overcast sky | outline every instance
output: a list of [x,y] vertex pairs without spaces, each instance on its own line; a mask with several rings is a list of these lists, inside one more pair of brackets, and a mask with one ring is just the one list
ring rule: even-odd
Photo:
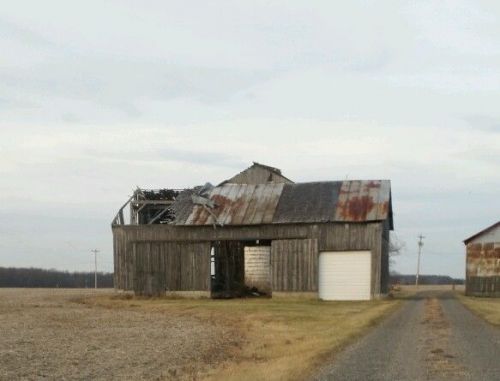
[[48,1],[8,1],[0,9],[0,266],[32,266],[73,270],[92,270],[91,248],[100,248],[99,268],[112,272],[112,248],[111,219],[135,186],[179,188],[223,180],[257,161],[281,168],[286,176],[296,181],[359,179],[391,179],[396,233],[407,245],[394,270],[404,273],[415,272],[418,233],[425,235],[422,272],[464,276],[464,249],[462,240],[500,219],[500,4],[495,1],[363,1],[325,2],[223,1]]

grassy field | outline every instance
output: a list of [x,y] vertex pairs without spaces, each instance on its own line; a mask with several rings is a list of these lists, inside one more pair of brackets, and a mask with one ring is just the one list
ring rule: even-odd
[[500,299],[498,298],[475,297],[471,297],[460,294],[460,299],[464,305],[477,314],[489,322],[495,325],[500,325]]
[[27,378],[104,379],[173,379],[284,380],[303,379],[320,364],[345,345],[364,332],[401,303],[397,300],[361,302],[325,302],[301,299],[239,299],[229,300],[143,299],[107,292],[48,290],[0,290],[0,333],[4,342],[0,352],[0,378],[12,379],[20,375]]
[[[163,313],[169,316],[195,316],[201,319],[213,319],[223,322],[225,326],[238,330],[244,339],[242,344],[230,360],[211,370],[206,378],[217,380],[280,380],[301,379],[328,356],[364,331],[395,306],[396,301],[350,302],[323,302],[315,300],[260,299],[206,300],[168,300],[164,299],[150,300],[135,299],[127,302],[139,308]],[[89,301],[97,305],[115,308],[123,308],[123,300],[101,297]]]
[[422,285],[417,286],[413,285],[401,285],[399,287],[402,294],[408,293],[409,294],[413,294],[417,292],[426,291],[451,291],[464,292],[464,285]]

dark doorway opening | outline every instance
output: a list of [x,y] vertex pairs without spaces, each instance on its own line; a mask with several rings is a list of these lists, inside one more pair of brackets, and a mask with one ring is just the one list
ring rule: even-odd
[[[212,298],[228,298],[247,297],[270,296],[270,287],[258,289],[253,284],[245,285],[245,256],[246,248],[258,246],[270,246],[271,241],[265,240],[253,240],[251,241],[216,241],[212,243],[211,260],[211,292]],[[268,260],[267,267],[270,270],[270,260]]]

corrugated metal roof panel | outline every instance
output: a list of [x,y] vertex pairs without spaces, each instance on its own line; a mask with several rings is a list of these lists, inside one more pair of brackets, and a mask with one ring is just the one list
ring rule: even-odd
[[210,225],[214,223],[224,225],[252,225],[272,222],[272,218],[284,184],[271,183],[267,184],[250,185],[246,184],[226,184],[222,186],[214,188],[208,197],[215,203],[215,208],[209,210],[196,204],[191,214],[186,221],[185,225]]
[[341,182],[318,182],[316,183],[308,183],[286,184],[283,191],[274,216],[273,223],[319,222],[326,222],[330,220],[334,212]]
[[172,205],[175,215],[175,224],[184,224],[189,217],[192,211],[194,205],[192,201],[191,196],[194,192],[191,188],[182,192],[181,192]]
[[357,222],[380,220],[387,218],[389,209],[390,195],[390,182],[385,180],[374,180],[370,181],[345,181],[342,183],[334,218],[335,221]]
[[257,186],[253,184],[250,184],[245,187],[241,187],[242,193],[240,199],[241,206],[236,208],[236,210],[233,214],[232,221],[231,219],[231,224],[236,225],[241,225],[245,221],[245,217],[249,208],[250,204],[250,200],[251,200],[254,194],[255,190]]
[[263,219],[263,223],[269,224],[273,222],[274,215],[282,195],[285,185],[285,183],[275,183],[274,188],[270,196],[269,204],[269,208],[265,210],[264,216]]
[[243,225],[295,223],[334,222],[353,222],[376,221],[392,218],[390,210],[390,182],[386,180],[363,181],[356,180],[352,181],[320,182],[291,184],[275,183],[253,185],[247,184],[226,184],[213,188],[209,196],[216,206],[211,210],[199,205],[194,205],[188,217],[175,222],[180,225],[210,225],[215,223],[225,225]]

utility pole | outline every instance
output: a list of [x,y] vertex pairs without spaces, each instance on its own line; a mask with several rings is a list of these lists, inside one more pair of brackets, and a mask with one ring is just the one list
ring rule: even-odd
[[418,256],[417,263],[416,280],[415,284],[418,288],[419,281],[420,263],[421,254],[421,250],[424,244],[423,243],[423,239],[425,238],[421,233],[418,238],[419,238],[418,245]]
[[90,251],[93,253],[94,253],[95,271],[95,289],[97,289],[97,254],[99,251],[98,249],[94,249]]

